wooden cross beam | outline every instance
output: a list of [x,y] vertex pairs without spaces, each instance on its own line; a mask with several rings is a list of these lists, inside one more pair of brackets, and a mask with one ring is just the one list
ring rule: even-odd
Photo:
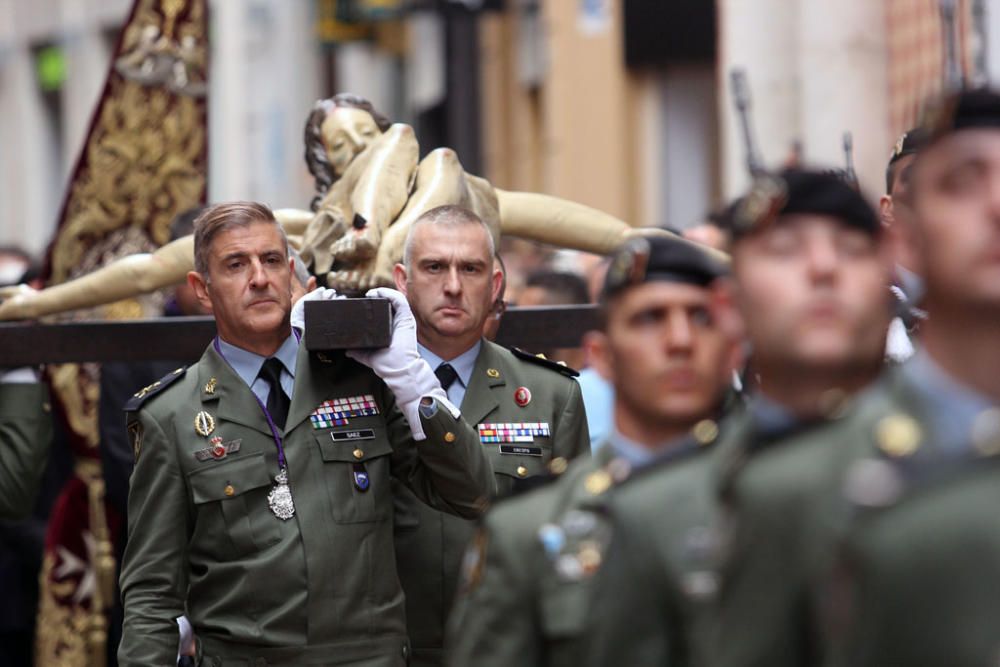
[[[159,360],[164,359],[198,359],[216,332],[214,320],[209,317],[176,317],[151,320],[121,321],[98,321],[56,324],[19,323],[0,323],[0,368],[50,363]],[[379,341],[388,341],[388,310],[378,313],[380,299],[350,299],[310,304],[307,312],[305,341],[308,348],[315,351],[361,347],[377,347]],[[592,305],[569,306],[515,307],[505,312],[497,337],[497,343],[533,351],[543,348],[577,347],[584,333],[599,326],[597,307]]]

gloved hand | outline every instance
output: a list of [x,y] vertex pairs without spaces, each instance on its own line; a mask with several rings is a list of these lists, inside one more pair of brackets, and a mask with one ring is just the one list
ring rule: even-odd
[[347,297],[338,294],[336,290],[325,288],[318,288],[306,294],[293,304],[291,312],[291,326],[302,331],[304,328],[304,304],[306,301],[327,300],[343,299]]
[[38,368],[33,366],[27,366],[13,369],[0,368],[0,384],[25,384],[38,383],[40,380]]
[[420,420],[419,405],[422,398],[429,397],[438,400],[456,419],[460,414],[458,409],[448,401],[447,396],[429,365],[419,355],[416,336],[416,324],[405,295],[396,290],[388,288],[375,288],[366,293],[367,297],[385,298],[391,302],[393,311],[391,342],[388,347],[376,350],[353,350],[345,352],[347,356],[371,368],[386,384],[395,396],[396,401],[407,420],[415,440],[427,439]]

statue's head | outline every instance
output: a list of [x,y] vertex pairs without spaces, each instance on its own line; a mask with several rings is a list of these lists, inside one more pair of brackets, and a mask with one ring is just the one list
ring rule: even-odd
[[352,160],[360,153],[378,136],[390,126],[390,121],[375,109],[371,102],[361,97],[346,93],[316,102],[308,118],[305,129],[306,161],[310,172],[316,180],[317,195],[311,204],[314,211],[323,196],[336,180],[341,177]]

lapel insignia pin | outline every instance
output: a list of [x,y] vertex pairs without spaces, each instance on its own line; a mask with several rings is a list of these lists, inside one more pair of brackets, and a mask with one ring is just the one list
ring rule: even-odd
[[531,400],[531,392],[527,387],[521,386],[516,389],[514,393],[514,399],[518,406],[523,407],[527,406]]
[[489,368],[486,372],[487,376],[491,378],[496,379],[500,377],[500,373],[498,369],[493,368]]
[[208,413],[204,411],[200,411],[195,417],[194,424],[195,429],[198,434],[204,437],[208,437],[215,429],[215,422],[213,417]]
[[204,392],[207,394],[214,394],[217,386],[217,381],[215,377],[211,377],[204,387]]

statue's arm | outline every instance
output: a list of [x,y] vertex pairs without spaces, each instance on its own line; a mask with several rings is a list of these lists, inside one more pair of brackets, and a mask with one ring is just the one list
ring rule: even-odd
[[510,235],[572,249],[601,254],[608,254],[624,241],[634,236],[666,235],[675,236],[670,232],[656,228],[633,227],[620,219],[598,210],[575,202],[544,194],[497,190],[502,235]]
[[122,258],[79,278],[38,291],[19,288],[0,289],[0,320],[33,319],[52,314],[102,305],[143,294],[183,282],[188,271],[193,270],[193,237],[187,236],[162,246],[153,253],[132,255]]

